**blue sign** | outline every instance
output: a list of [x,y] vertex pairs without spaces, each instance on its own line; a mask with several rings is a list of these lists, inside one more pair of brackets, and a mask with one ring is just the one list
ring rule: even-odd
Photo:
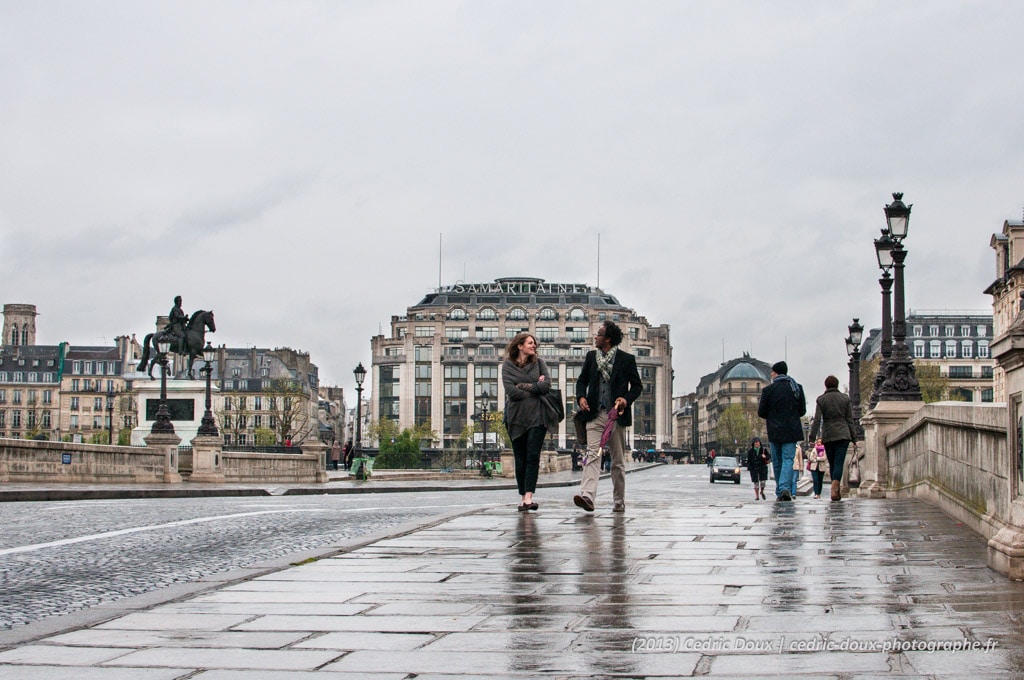
[[67,452],[63,453],[62,454],[62,464],[71,464],[72,454]]

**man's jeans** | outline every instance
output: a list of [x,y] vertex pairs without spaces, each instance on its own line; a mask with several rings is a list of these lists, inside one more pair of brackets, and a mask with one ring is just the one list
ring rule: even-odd
[[796,449],[796,442],[779,443],[775,442],[769,442],[774,473],[776,481],[776,499],[780,498],[783,491],[788,491],[792,497],[796,497],[796,476],[793,466]]

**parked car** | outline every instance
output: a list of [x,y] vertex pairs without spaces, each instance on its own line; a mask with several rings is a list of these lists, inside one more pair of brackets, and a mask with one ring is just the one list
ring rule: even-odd
[[714,483],[716,479],[733,481],[734,483],[739,484],[741,480],[741,468],[737,458],[729,456],[717,456],[714,460],[710,474],[710,483]]

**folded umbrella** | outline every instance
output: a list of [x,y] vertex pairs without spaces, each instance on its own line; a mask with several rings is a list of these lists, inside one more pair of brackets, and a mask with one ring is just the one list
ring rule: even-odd
[[608,417],[600,438],[599,449],[603,449],[608,443],[615,429],[615,424],[620,412],[615,408],[611,408],[608,413]]

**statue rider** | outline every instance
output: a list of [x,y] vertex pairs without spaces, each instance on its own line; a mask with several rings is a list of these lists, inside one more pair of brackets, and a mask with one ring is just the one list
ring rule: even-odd
[[173,351],[181,347],[185,337],[186,325],[188,318],[182,308],[182,297],[179,295],[174,298],[174,305],[171,309],[168,316],[168,322],[164,329],[171,342],[172,350]]

